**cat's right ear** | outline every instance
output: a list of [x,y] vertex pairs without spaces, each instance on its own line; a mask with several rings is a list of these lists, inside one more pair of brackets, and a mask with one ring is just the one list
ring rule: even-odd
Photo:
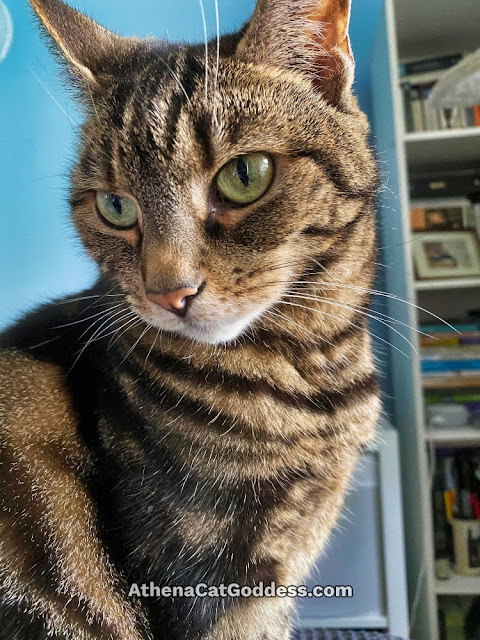
[[66,62],[70,71],[82,86],[86,85],[91,89],[100,84],[102,77],[110,75],[109,71],[113,72],[119,68],[122,64],[138,47],[141,41],[135,38],[125,38],[113,33],[86,16],[59,0],[29,0],[32,6],[45,30],[50,37],[58,51]]
[[354,63],[349,36],[349,27],[351,0],[257,0],[256,10],[237,48],[236,55],[246,62],[294,70],[302,73],[329,103],[340,106],[349,99],[353,81]]

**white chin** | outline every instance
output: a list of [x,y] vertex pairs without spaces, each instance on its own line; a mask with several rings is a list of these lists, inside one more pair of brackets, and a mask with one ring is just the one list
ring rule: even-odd
[[212,324],[196,325],[186,324],[176,332],[181,335],[205,344],[215,345],[228,343],[240,336],[250,323],[249,321],[241,320],[228,324],[220,325]]

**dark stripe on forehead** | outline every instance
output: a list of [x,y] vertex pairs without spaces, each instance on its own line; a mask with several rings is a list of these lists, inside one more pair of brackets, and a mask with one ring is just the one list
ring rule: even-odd
[[146,69],[138,81],[136,96],[136,111],[142,110],[146,112],[153,108],[156,95],[158,94],[159,88],[167,84],[167,78],[168,70],[165,58],[159,54],[155,54],[155,57],[150,65]]
[[132,151],[135,157],[148,164],[151,159],[151,155],[156,152],[157,148],[150,128],[149,113],[153,108],[153,102],[160,86],[165,86],[167,70],[160,62],[164,58],[153,51],[153,58],[137,76],[130,97],[130,103],[126,102],[125,110],[129,109],[131,114],[130,120],[127,128],[123,118],[123,137],[127,142],[119,145],[120,156],[125,160],[125,155],[131,160]]
[[119,131],[124,127],[124,116],[127,103],[133,92],[134,82],[131,78],[127,80],[121,80],[114,89],[111,104],[110,117],[115,128]]
[[178,63],[171,71],[175,84],[176,88],[170,99],[170,105],[166,117],[166,132],[165,141],[166,155],[171,157],[177,139],[178,125],[184,106],[188,103],[192,96],[200,79],[203,75],[204,69],[190,51],[186,51],[184,57],[182,69]]
[[102,140],[102,152],[103,160],[106,166],[106,174],[107,180],[110,184],[114,184],[115,173],[113,165],[113,143],[111,138],[109,134],[105,134]]
[[206,112],[195,118],[193,127],[196,139],[203,153],[204,163],[206,169],[211,169],[214,164],[214,155],[211,140],[211,131],[212,125],[211,116]]

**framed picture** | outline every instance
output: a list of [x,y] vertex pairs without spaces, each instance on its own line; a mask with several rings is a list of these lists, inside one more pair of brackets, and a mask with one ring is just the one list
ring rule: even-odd
[[460,230],[473,227],[472,220],[472,209],[470,201],[465,198],[446,198],[442,199],[435,199],[420,201],[412,201],[411,210],[411,227],[412,231],[441,231]]
[[412,252],[418,279],[432,279],[454,277],[480,277],[480,247],[476,233],[472,231],[449,231],[441,232],[413,233]]

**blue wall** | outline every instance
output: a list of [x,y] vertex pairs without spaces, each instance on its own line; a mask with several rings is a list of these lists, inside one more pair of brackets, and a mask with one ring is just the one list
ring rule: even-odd
[[[15,30],[12,48],[0,67],[0,291],[2,298],[0,309],[0,325],[5,324],[27,309],[51,297],[77,291],[95,280],[96,269],[84,255],[69,220],[66,202],[67,177],[74,150],[75,133],[80,117],[57,77],[56,66],[34,27],[27,0],[4,0],[13,18]],[[122,34],[150,35],[193,41],[203,41],[203,24],[198,0],[107,0],[75,0],[75,6]],[[357,78],[355,88],[364,109],[371,113],[370,86],[370,56],[374,30],[382,0],[353,0],[352,39],[357,62]],[[255,0],[219,0],[221,32],[237,29],[253,11]],[[215,34],[214,0],[205,0],[209,35]]]

